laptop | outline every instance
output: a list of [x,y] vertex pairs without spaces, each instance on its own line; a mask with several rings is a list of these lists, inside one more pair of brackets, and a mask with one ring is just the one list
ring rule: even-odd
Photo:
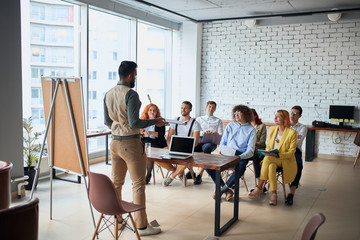
[[171,159],[185,159],[189,158],[193,156],[195,144],[195,137],[191,137],[183,136],[172,135],[170,143],[169,152],[161,156],[162,158]]

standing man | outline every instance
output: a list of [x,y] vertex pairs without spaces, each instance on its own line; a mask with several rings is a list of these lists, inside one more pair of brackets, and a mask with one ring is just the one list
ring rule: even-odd
[[[135,84],[137,73],[137,63],[129,61],[123,61],[120,65],[118,71],[120,79],[116,86],[109,90],[106,94],[104,100],[104,113],[105,123],[112,131],[111,151],[112,167],[112,175],[114,184],[120,200],[122,199],[121,195],[122,187],[124,183],[127,171],[128,169],[132,181],[133,201],[136,204],[146,206],[145,189],[146,157],[143,145],[140,139],[140,129],[154,124],[159,127],[166,124],[163,118],[150,119],[146,120],[139,119],[139,112],[141,105],[139,97],[136,91],[132,90]],[[135,212],[135,221],[138,231],[141,236],[152,235],[160,233],[162,229],[153,227],[148,223],[145,209]]]
[[[209,142],[203,143],[202,140],[202,136],[205,134],[212,134],[216,136],[224,134],[223,133],[223,127],[222,120],[218,118],[213,115],[216,110],[217,105],[216,102],[212,101],[208,101],[206,107],[206,114],[207,115],[196,118],[196,120],[200,125],[201,129],[200,134],[200,139],[199,143],[195,149],[196,152],[202,152],[210,154],[212,152],[217,148],[217,144]],[[201,168],[199,173],[196,177],[194,184],[196,185],[202,183],[202,177],[204,170],[205,169]]]
[[[183,122],[183,125],[175,124],[171,124],[168,132],[167,141],[168,146],[170,146],[171,137],[172,135],[185,136],[190,136],[195,137],[195,147],[198,145],[200,137],[200,125],[195,119],[190,117],[190,113],[192,110],[192,104],[188,101],[184,101],[181,105],[181,117],[176,118],[176,120]],[[164,163],[158,162],[158,165],[165,168],[171,172],[168,177],[164,179],[163,184],[164,186],[168,186],[178,175],[181,181],[186,181],[186,177],[184,180],[182,176],[187,166],[181,165],[175,166],[169,163]]]
[[301,107],[296,105],[292,107],[290,115],[290,128],[291,128],[297,131],[297,143],[295,155],[296,160],[297,164],[297,173],[295,178],[293,182],[291,183],[290,188],[290,192],[287,197],[285,203],[285,204],[289,206],[293,205],[293,199],[295,192],[298,187],[302,172],[303,167],[302,156],[302,145],[303,141],[306,136],[307,132],[307,130],[306,126],[298,122],[299,119],[302,115],[302,109]]

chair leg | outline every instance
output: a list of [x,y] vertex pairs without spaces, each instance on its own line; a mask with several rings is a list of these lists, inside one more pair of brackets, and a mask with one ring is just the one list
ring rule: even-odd
[[189,170],[191,174],[193,180],[195,181],[195,176],[194,178],[195,174],[192,167],[190,168],[189,169]]
[[128,213],[131,221],[134,228],[135,233],[138,240],[141,240],[140,236],[137,230],[136,225],[130,212]]
[[162,167],[158,165],[158,170],[159,168],[163,178],[164,180],[164,174],[162,170]]
[[118,221],[116,215],[114,217],[114,234],[115,240],[118,240]]
[[152,170],[153,172],[153,182],[155,185],[155,162]]
[[186,187],[186,176],[185,171],[181,174],[183,175],[183,179],[184,187]]
[[246,191],[249,192],[248,189],[245,178],[244,177],[243,175],[241,178],[244,184]]
[[360,149],[359,149],[356,157],[354,162],[353,167],[354,168],[358,165],[360,157]]
[[92,238],[92,240],[94,240],[97,234],[98,230],[100,226],[101,221],[103,217],[103,214],[101,214],[101,215],[96,226],[96,228]]
[[282,181],[283,192],[284,196],[284,200],[286,201],[286,191],[284,181],[283,173],[281,173]]

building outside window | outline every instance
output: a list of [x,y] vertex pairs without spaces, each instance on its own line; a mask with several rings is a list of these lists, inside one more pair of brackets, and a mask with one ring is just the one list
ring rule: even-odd
[[116,61],[117,61],[117,52],[113,52],[113,60]]
[[[22,16],[24,25],[29,24],[28,30],[24,31],[28,36],[22,44],[28,56],[23,56],[23,107],[24,117],[33,116],[37,131],[45,130],[45,124],[40,76],[75,77],[81,77],[90,71],[89,78],[96,81],[88,81],[83,77],[86,88],[89,92],[83,96],[87,97],[84,101],[88,129],[107,129],[103,122],[103,99],[107,91],[114,86],[119,79],[118,74],[118,68],[121,61],[128,60],[137,62],[139,66],[136,88],[144,107],[148,104],[147,93],[160,108],[164,116],[165,112],[165,89],[169,80],[168,75],[168,69],[172,67],[169,55],[171,51],[171,31],[151,25],[140,23],[134,19],[89,8],[88,15],[89,23],[81,22],[88,27],[89,36],[88,40],[81,38],[79,32],[85,28],[80,26],[80,6],[63,1],[57,0],[24,0],[21,7],[26,6],[28,10],[23,7]],[[89,152],[103,150],[105,142],[103,138],[91,138],[89,142]],[[86,70],[85,74],[80,75],[80,62],[86,62],[89,57],[89,69],[97,70]],[[87,54],[80,51],[80,43],[83,49],[89,49]],[[111,53],[109,54],[97,54],[99,53]]]
[[41,131],[45,129],[45,125],[41,84],[41,76],[47,76],[68,77],[79,76],[79,62],[74,61],[79,58],[74,56],[79,52],[79,39],[74,37],[79,31],[79,21],[74,21],[79,18],[79,6],[71,4],[58,0],[35,1],[30,0],[21,1],[22,7],[22,23],[25,29],[30,29],[27,31],[23,31],[23,33],[29,34],[21,44],[25,54],[29,52],[30,56],[23,56],[23,116],[26,118],[32,116],[34,120],[33,123],[37,131]]

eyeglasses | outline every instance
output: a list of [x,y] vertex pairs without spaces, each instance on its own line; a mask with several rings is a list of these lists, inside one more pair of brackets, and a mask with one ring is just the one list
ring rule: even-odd
[[240,115],[241,112],[239,111],[237,111],[233,113],[234,117],[236,115]]
[[298,114],[299,113],[293,112],[291,112],[292,115],[297,116]]

